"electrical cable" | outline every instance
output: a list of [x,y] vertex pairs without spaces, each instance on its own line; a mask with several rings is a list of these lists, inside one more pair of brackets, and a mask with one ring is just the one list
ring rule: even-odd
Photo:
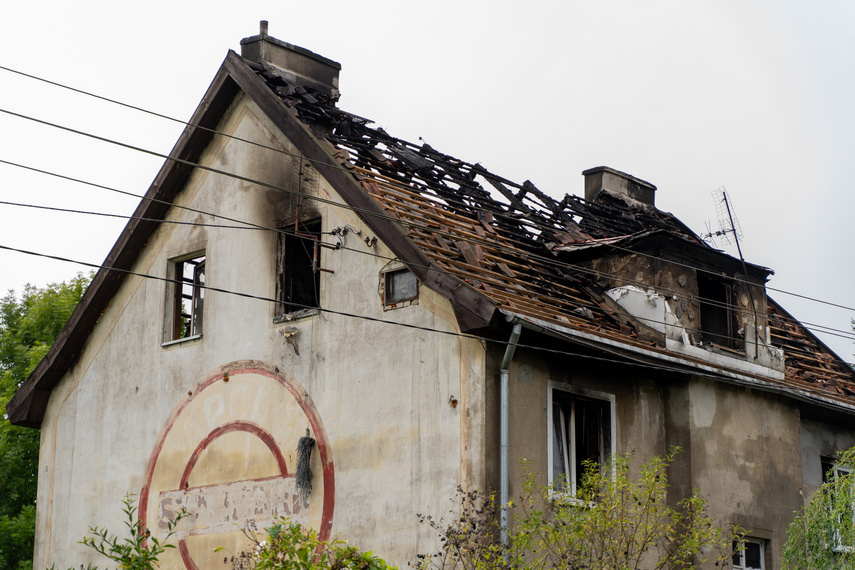
[[[0,163],[11,165],[73,181],[134,196],[139,198],[140,196],[135,194],[73,178],[43,170],[10,162],[11,161],[0,160]],[[616,277],[604,273],[561,262],[540,256],[533,256],[529,254],[532,257],[538,257],[548,263],[561,267],[574,268],[578,270],[601,276]],[[848,332],[817,325],[818,328],[829,330],[818,330],[818,332],[835,336],[841,336],[844,338],[851,338]],[[257,227],[259,229],[266,229],[288,234],[288,232],[280,229],[268,228],[247,222],[230,218],[224,217],[224,219]],[[305,193],[282,187],[276,188],[289,193],[310,198],[314,198]],[[717,301],[711,300],[706,300],[708,304],[722,306],[726,308],[733,308],[733,306],[728,304],[723,304]],[[498,246],[485,242],[480,242],[486,246],[502,248],[504,246]],[[645,320],[649,322],[661,324],[667,324],[649,319],[642,318],[639,320]],[[185,207],[185,209],[211,215],[210,213]],[[347,209],[353,210],[353,209],[334,202],[333,205]],[[173,203],[161,200],[155,200],[158,202],[170,205],[174,205]],[[810,328],[810,323],[801,322],[800,325]],[[231,173],[221,172],[223,175],[232,176]],[[261,182],[250,179],[245,179],[252,182],[260,183]],[[594,305],[588,305],[588,308],[599,308]],[[422,227],[416,224],[409,224],[413,227]],[[631,280],[625,279],[620,279],[625,282],[631,282]],[[635,283],[647,287],[644,283],[637,282]],[[355,250],[372,255],[377,255],[357,250]],[[389,258],[382,256],[378,256],[388,260]],[[478,243],[475,239],[472,243]],[[742,339],[733,338],[738,341]],[[195,165],[194,162],[189,164]],[[106,142],[114,142],[108,140]],[[117,143],[122,145],[125,143]],[[503,248],[507,251],[507,248]]]
[[[77,88],[24,72],[0,65],[0,69],[8,72],[51,85],[136,111],[187,126],[193,127],[249,144],[290,156],[299,157],[294,153],[290,153],[282,149],[274,147],[239,137],[163,114]],[[766,285],[767,289],[783,294],[789,295],[806,300],[854,312],[855,308],[824,300],[772,287]],[[636,253],[656,259],[657,257],[612,245],[616,249]],[[519,185],[501,177],[493,175],[502,182],[518,188]],[[706,271],[678,262],[672,262],[678,265],[701,271]],[[326,166],[348,171],[346,168],[336,165],[327,164]],[[734,277],[734,281],[749,284],[748,280],[741,280]],[[540,226],[541,229],[553,229],[546,226]],[[408,143],[399,139],[393,139],[399,142]],[[410,186],[401,186],[411,190]]]
[[[247,222],[240,221],[245,225],[236,226],[195,222],[186,222],[154,218],[150,218],[71,209],[4,201],[0,201],[0,205],[5,205],[71,213],[147,221],[168,223],[170,224],[233,229],[246,229],[266,231],[272,231],[305,239],[302,235],[284,230],[251,225]],[[393,258],[342,246],[340,248],[388,260]],[[665,324],[664,322],[642,317],[638,318],[650,324]],[[829,334],[834,334],[829,331],[819,331]],[[799,352],[791,348],[790,352]],[[594,308],[594,305],[589,305],[589,308]],[[214,215],[206,212],[205,214]],[[842,364],[846,362],[841,360]]]
[[[280,301],[266,297],[211,286],[207,284],[196,286],[207,291],[267,302],[287,305],[299,309],[310,309],[333,315],[357,319],[450,336],[507,346],[509,342],[460,332],[450,331],[351,313],[320,307],[312,307],[300,304]],[[27,255],[80,265],[94,269],[113,271],[127,275],[179,285],[183,284],[183,280],[156,276],[99,264],[92,263],[1,245],[0,249]],[[531,345],[517,343],[517,347],[527,348],[537,351],[605,362],[621,365],[630,364],[626,361]],[[633,360],[632,365],[656,370],[686,374],[688,370],[664,365],[641,363]],[[691,370],[692,375],[719,380],[728,380],[728,376],[712,374],[699,370]],[[802,390],[819,395],[827,395],[827,393],[819,390],[803,387]]]
[[[308,195],[295,190],[257,180],[174,157],[104,137],[4,109],[0,109],[0,112],[13,116],[97,140],[154,156],[204,170],[287,193],[301,195],[319,202],[347,209],[368,216],[396,221],[400,224],[400,220],[387,215],[382,215],[362,209],[342,205],[331,200]],[[604,275],[600,272],[549,259],[544,256],[527,254],[531,257],[535,257],[544,262],[562,267],[571,267],[578,271]],[[836,333],[821,331],[825,334],[850,338],[848,331],[833,329]],[[706,300],[711,305],[721,304],[718,300]],[[428,228],[412,223],[408,223],[412,227]],[[496,245],[482,242],[485,246],[496,247]],[[729,305],[725,303],[724,307],[738,308],[734,305]],[[407,191],[412,191],[411,187],[406,187]],[[469,240],[473,243],[478,243],[477,240]],[[509,240],[513,243],[520,243],[513,240]],[[324,165],[331,166],[331,162]],[[807,323],[798,323],[802,325]]]

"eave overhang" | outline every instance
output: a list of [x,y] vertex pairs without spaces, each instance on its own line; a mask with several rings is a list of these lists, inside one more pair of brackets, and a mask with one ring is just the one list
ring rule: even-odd
[[792,379],[781,373],[765,367],[732,359],[733,366],[722,365],[653,345],[644,345],[607,338],[593,333],[559,325],[528,316],[518,314],[502,309],[498,310],[510,323],[519,322],[526,328],[571,344],[596,350],[607,354],[619,361],[664,369],[673,372],[702,377],[777,394],[799,402],[843,413],[849,416],[855,416],[855,404],[850,397],[818,390],[810,383]]

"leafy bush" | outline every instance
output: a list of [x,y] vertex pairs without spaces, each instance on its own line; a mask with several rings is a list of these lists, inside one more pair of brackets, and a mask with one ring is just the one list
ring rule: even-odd
[[631,455],[613,457],[605,469],[600,470],[596,463],[588,463],[574,497],[556,490],[566,488],[562,481],[540,487],[526,464],[524,491],[518,503],[509,505],[513,513],[507,544],[502,544],[499,538],[497,507],[493,495],[470,493],[462,496],[460,513],[449,526],[426,517],[422,519],[439,532],[443,546],[439,553],[420,556],[414,565],[421,569],[433,568],[475,570],[507,567],[529,569],[569,569],[590,568],[623,570],[643,568],[663,569],[691,569],[708,561],[723,565],[730,555],[732,540],[740,540],[739,529],[726,533],[706,513],[707,502],[695,491],[672,508],[667,501],[667,468],[679,450],[675,448],[665,459],[655,458],[639,467],[637,479],[630,476]]
[[253,544],[251,550],[224,559],[225,564],[231,562],[234,570],[365,570],[384,570],[396,568],[389,566],[381,559],[368,552],[363,552],[340,541],[324,542],[319,539],[316,531],[311,528],[304,528],[299,524],[291,522],[287,519],[280,519],[276,524],[266,530],[267,538],[260,540],[253,525],[248,526],[244,532]]
[[788,537],[783,549],[782,557],[786,567],[796,569],[810,569],[819,568],[831,570],[851,568],[855,565],[855,472],[855,447],[841,455],[836,462],[836,467],[829,471],[827,481],[814,494],[808,506],[796,515],[788,530]]

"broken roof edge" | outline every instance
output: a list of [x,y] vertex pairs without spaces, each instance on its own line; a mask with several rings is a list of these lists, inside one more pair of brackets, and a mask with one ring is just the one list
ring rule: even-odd
[[[699,376],[736,385],[743,386],[781,395],[806,403],[846,413],[855,417],[855,404],[849,396],[835,397],[831,394],[811,390],[806,386],[798,386],[796,381],[787,379],[784,373],[776,373],[771,376],[726,368],[713,366],[694,358],[676,353],[669,349],[657,349],[653,347],[645,347],[600,336],[595,333],[569,328],[536,318],[519,314],[499,308],[506,321],[512,323],[518,322],[526,328],[567,342],[600,350],[625,360],[627,364],[634,363],[649,366],[655,366],[662,361],[680,368],[669,368],[672,372]],[[761,366],[748,363],[742,363],[756,368]],[[765,370],[776,372],[763,366]]]
[[836,363],[838,363],[843,367],[848,367],[847,370],[855,378],[855,368],[848,363],[818,337],[812,330],[786,310],[785,310],[781,304],[775,301],[772,297],[767,294],[767,303],[773,306],[766,310],[768,314],[773,309],[779,311],[784,315],[786,322],[795,323],[802,328],[809,337],[823,349],[834,357]]

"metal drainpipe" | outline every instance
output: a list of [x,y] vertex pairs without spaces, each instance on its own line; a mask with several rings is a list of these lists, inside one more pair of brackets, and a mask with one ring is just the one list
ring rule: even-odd
[[508,477],[509,469],[508,451],[509,443],[509,369],[522,328],[521,323],[515,322],[502,362],[500,372],[500,412],[501,416],[500,421],[500,499],[501,509],[500,518],[501,538],[502,544],[508,544],[508,514],[507,509],[509,490],[509,481]]

